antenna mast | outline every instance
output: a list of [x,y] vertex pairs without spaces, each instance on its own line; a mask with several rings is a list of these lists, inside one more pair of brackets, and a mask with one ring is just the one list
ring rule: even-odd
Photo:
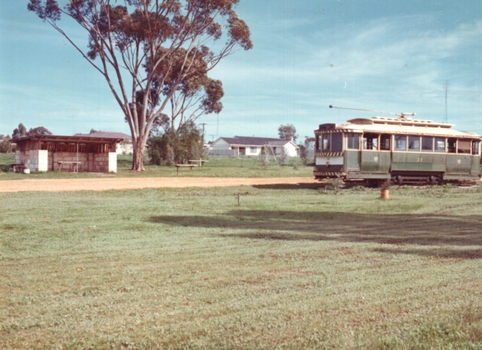
[[337,107],[330,105],[329,108],[343,109],[361,111],[365,111],[372,112],[389,114],[398,116],[399,117],[403,118],[406,116],[414,116],[417,114],[415,113],[401,113],[399,114],[390,112],[371,110],[365,109],[349,108],[341,107]]

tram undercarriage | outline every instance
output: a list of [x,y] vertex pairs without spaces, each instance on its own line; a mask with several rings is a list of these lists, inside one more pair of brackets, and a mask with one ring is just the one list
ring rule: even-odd
[[461,178],[457,179],[444,179],[444,173],[430,173],[432,174],[421,173],[397,172],[393,172],[389,174],[382,174],[379,176],[372,174],[368,175],[369,179],[362,176],[358,177],[353,174],[340,173],[338,174],[334,173],[329,176],[324,177],[320,176],[315,177],[320,181],[322,181],[328,178],[338,177],[338,176],[348,183],[358,183],[370,186],[371,187],[380,187],[386,182],[391,182],[391,184],[400,186],[403,185],[441,185],[449,183],[460,184],[474,183],[479,179],[474,177]]

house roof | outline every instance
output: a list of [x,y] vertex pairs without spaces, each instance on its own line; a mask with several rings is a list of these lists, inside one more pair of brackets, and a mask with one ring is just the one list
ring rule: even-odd
[[129,135],[123,133],[117,132],[97,132],[89,134],[84,134],[78,133],[73,136],[84,137],[89,137],[108,138],[113,138],[117,139],[121,138],[124,139],[128,139],[132,142],[132,137]]
[[233,138],[223,137],[219,138],[232,145],[249,146],[262,146],[268,144],[271,146],[282,146],[293,141],[286,139],[275,138],[257,137],[236,136]]

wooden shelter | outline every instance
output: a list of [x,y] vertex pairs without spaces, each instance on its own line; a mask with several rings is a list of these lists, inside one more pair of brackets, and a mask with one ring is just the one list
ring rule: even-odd
[[16,154],[15,158],[16,164],[24,165],[29,167],[31,172],[40,171],[67,170],[89,172],[117,172],[117,164],[116,145],[124,139],[122,138],[100,137],[78,136],[42,135],[30,135],[12,139],[11,142],[16,144]]

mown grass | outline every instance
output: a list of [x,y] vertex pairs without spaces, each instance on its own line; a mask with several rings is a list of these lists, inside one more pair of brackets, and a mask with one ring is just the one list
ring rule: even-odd
[[[482,342],[482,187],[456,188],[449,186],[417,188],[408,187],[392,188],[389,201],[379,200],[379,190],[356,188],[341,191],[336,206],[333,194],[317,185],[289,186],[288,185],[209,189],[154,189],[98,192],[1,194],[0,307],[0,349],[270,349],[277,348],[348,349],[481,349]],[[242,201],[237,206],[237,193]]]
[[[209,156],[209,162],[204,164],[203,170],[199,167],[195,167],[191,173],[187,167],[180,168],[179,173],[179,177],[198,177],[202,176],[211,177],[313,177],[313,167],[307,166],[303,166],[300,158],[291,158],[287,166],[279,166],[272,156],[268,166],[262,166],[258,157],[242,156],[237,157],[231,156],[221,157]],[[15,163],[15,158],[14,154],[0,154],[0,180],[34,178],[44,179],[55,178],[80,178],[113,177],[168,177],[177,176],[177,172],[176,167],[160,166],[148,165],[148,161],[146,158],[145,165],[146,171],[142,172],[134,172],[130,171],[132,164],[132,155],[118,155],[118,172],[114,174],[80,172],[74,173],[63,171],[38,172],[30,174],[17,174],[8,172],[9,164]]]

